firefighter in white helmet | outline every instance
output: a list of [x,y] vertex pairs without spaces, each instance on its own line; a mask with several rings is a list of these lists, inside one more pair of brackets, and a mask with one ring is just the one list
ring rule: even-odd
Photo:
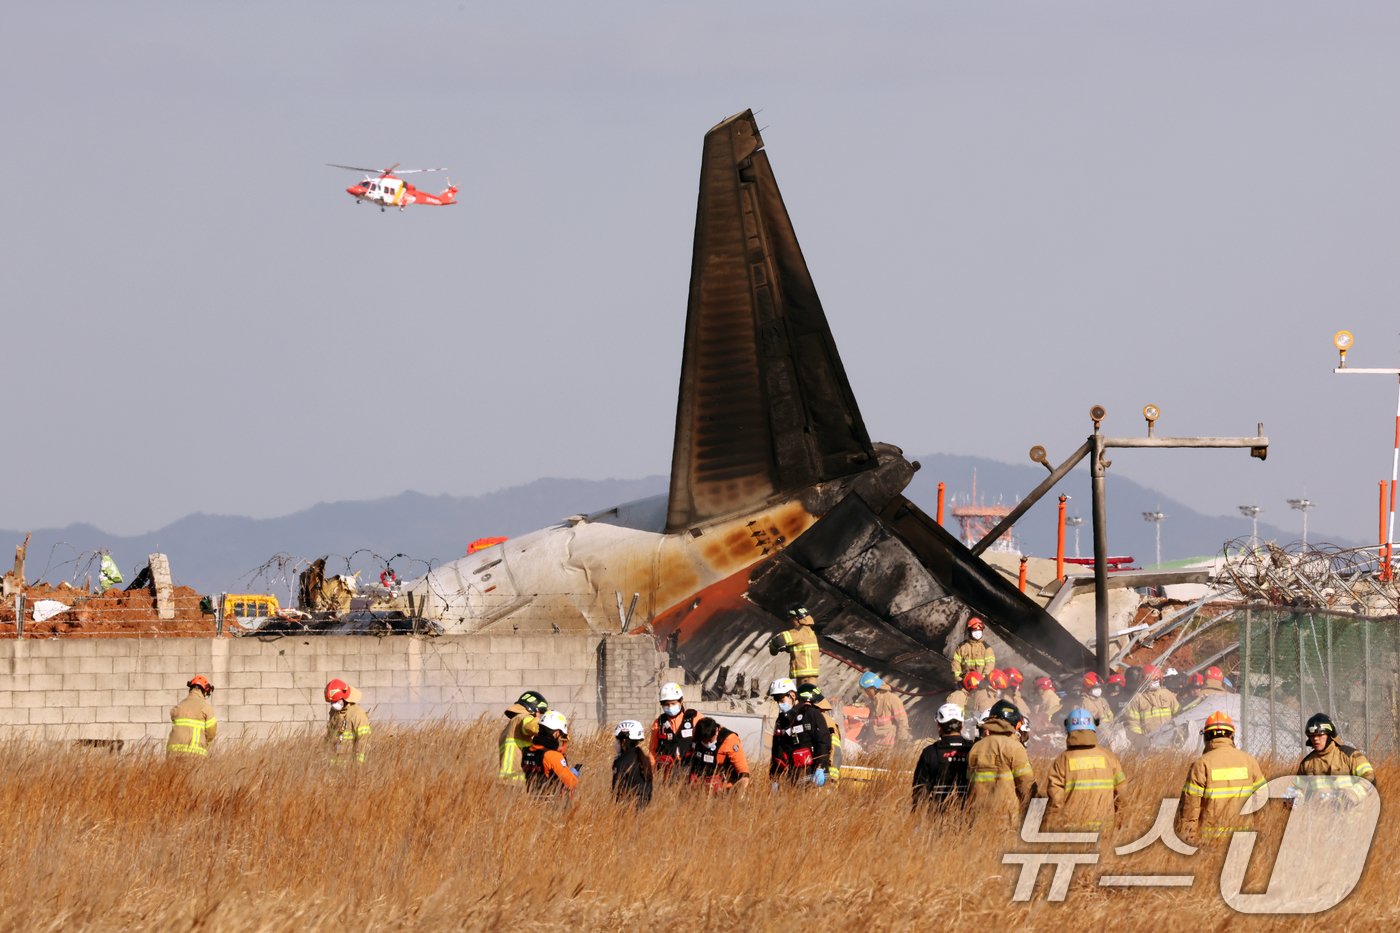
[[538,729],[532,745],[522,754],[521,769],[524,773],[527,792],[541,796],[571,796],[579,781],[579,769],[569,765],[566,757],[569,735],[567,718],[557,710],[551,710],[540,716]]

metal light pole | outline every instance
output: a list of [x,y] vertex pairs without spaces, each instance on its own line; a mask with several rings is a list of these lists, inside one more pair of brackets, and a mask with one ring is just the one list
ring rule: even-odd
[[1142,515],[1145,521],[1152,522],[1154,526],[1156,547],[1156,567],[1160,568],[1162,562],[1161,558],[1160,535],[1161,523],[1167,516],[1163,513],[1159,510],[1151,512],[1143,512]]
[[1251,552],[1257,552],[1257,516],[1262,510],[1261,506],[1253,505],[1241,505],[1237,507],[1241,513],[1251,519]]
[[1078,560],[1081,557],[1080,550],[1079,527],[1083,524],[1084,520],[1081,516],[1071,516],[1066,519],[1066,523],[1074,529],[1075,558]]
[[1303,516],[1302,533],[1302,545],[1306,549],[1307,541],[1307,514],[1309,510],[1315,507],[1315,503],[1306,498],[1286,500],[1293,509],[1301,511]]
[[[1389,490],[1390,494],[1388,527],[1383,554],[1379,555],[1385,578],[1389,577],[1394,545],[1396,485],[1400,477],[1400,399],[1397,403],[1396,428],[1392,467],[1392,476]],[[1340,374],[1379,374],[1400,377],[1400,369],[1370,368],[1348,369],[1346,365],[1346,354],[1352,347],[1355,339],[1349,331],[1341,330],[1334,335],[1334,345],[1340,353],[1339,365],[1332,372]],[[1304,514],[1306,528],[1306,510]]]

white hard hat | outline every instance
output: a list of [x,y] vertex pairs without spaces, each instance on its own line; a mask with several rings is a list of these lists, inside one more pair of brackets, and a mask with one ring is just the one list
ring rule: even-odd
[[663,702],[679,700],[683,700],[683,692],[680,685],[672,682],[662,684],[659,690],[659,701]]
[[986,722],[990,717],[992,710],[988,709],[982,711],[977,718],[977,723],[980,725]]
[[795,681],[790,678],[781,678],[773,681],[770,685],[768,692],[770,697],[776,697],[785,695],[789,693],[796,693],[797,687]]
[[643,726],[639,721],[633,720],[623,720],[618,723],[614,733],[616,737],[625,737],[635,741],[641,741],[645,735]]
[[956,704],[950,703],[946,703],[939,707],[936,716],[937,721],[940,725],[955,722],[962,722],[964,719],[964,712],[962,708]]
[[542,730],[549,731],[558,730],[567,734],[568,732],[568,722],[566,717],[560,712],[556,710],[550,710],[540,718],[539,725]]

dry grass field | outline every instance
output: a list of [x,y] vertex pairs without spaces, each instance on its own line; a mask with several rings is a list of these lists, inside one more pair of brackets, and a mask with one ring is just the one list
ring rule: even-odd
[[[1218,893],[1219,849],[1181,857],[1158,845],[1146,852],[1078,870],[1065,903],[1046,903],[1047,868],[1030,903],[1010,902],[1019,867],[1000,863],[1007,849],[1033,850],[1000,826],[971,826],[953,813],[911,818],[907,800],[913,752],[891,762],[897,777],[866,789],[772,794],[762,781],[743,799],[706,799],[667,788],[644,812],[612,803],[607,787],[612,743],[603,737],[577,743],[570,758],[585,765],[583,788],[571,807],[532,801],[497,785],[492,775],[495,725],[378,731],[370,764],[359,771],[328,767],[312,737],[253,745],[219,744],[210,760],[189,767],[157,755],[14,743],[0,744],[0,928],[5,930],[138,929],[278,930],[643,928],[658,924],[685,930],[907,930],[917,926],[960,929],[1295,929],[1298,917],[1245,917],[1224,906]],[[1347,902],[1304,925],[1382,929],[1400,921],[1390,854],[1400,840],[1395,821],[1384,815],[1365,877]],[[1137,838],[1150,825],[1160,797],[1178,792],[1186,760],[1129,758],[1131,803],[1122,842]],[[1195,873],[1190,889],[1108,889],[1095,886],[1099,873]],[[1265,813],[1261,847],[1277,836],[1283,813]]]

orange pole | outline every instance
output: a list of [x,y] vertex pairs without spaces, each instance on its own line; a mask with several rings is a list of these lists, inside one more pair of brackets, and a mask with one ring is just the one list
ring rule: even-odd
[[1056,571],[1058,580],[1063,582],[1065,578],[1064,564],[1065,558],[1065,543],[1066,509],[1067,496],[1062,494],[1059,498],[1057,533]]
[[1018,586],[1020,591],[1024,593],[1026,589],[1027,577],[1027,564],[1028,558],[1022,555],[1020,562]]
[[940,481],[937,486],[937,497],[936,520],[937,524],[942,526],[944,519],[945,487],[945,483]]
[[1390,579],[1389,550],[1386,533],[1387,529],[1386,523],[1389,481],[1383,480],[1379,482],[1380,494],[1379,523],[1379,542],[1378,557],[1381,563],[1379,570],[1379,579],[1385,581]]

